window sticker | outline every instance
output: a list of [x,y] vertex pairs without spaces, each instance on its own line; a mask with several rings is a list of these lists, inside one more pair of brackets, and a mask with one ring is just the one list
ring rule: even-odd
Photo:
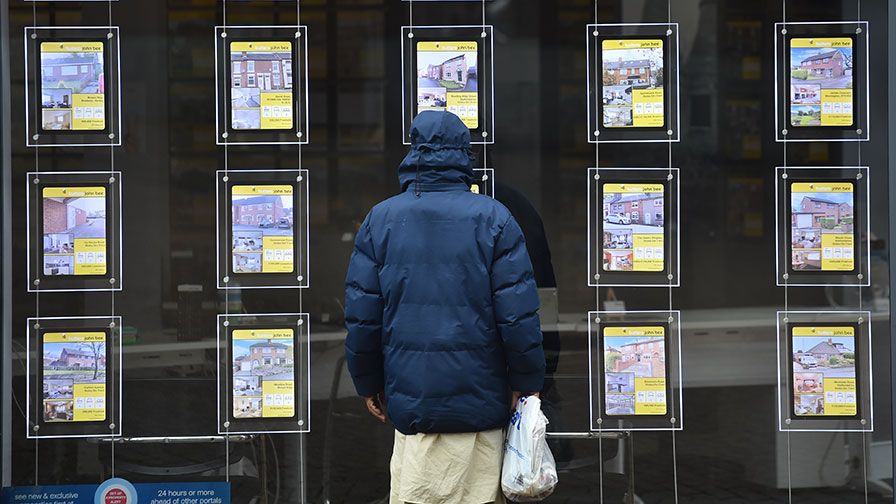
[[665,339],[666,331],[664,326],[611,326],[603,328],[604,373],[605,391],[605,407],[607,415],[621,416],[628,415],[667,415],[666,346]]
[[665,266],[665,237],[664,233],[665,221],[664,186],[660,184],[626,183],[604,183],[603,188],[603,239],[602,262],[604,271],[662,272]]
[[105,275],[107,271],[107,252],[106,191],[105,187],[73,187],[44,187],[42,191],[42,222],[43,275],[48,276],[76,276]]
[[287,418],[295,416],[295,369],[294,356],[295,334],[292,328],[276,328],[274,329],[239,329],[232,332],[232,343],[233,417],[237,419],[256,418]]
[[602,41],[602,92],[603,126],[607,128],[617,128],[632,127],[636,128],[663,127],[665,123],[664,68],[663,39],[608,39]]
[[796,416],[857,416],[856,343],[856,328],[849,326],[793,326],[792,334],[793,409]]
[[43,421],[55,423],[102,421],[106,419],[106,332],[54,332],[43,334],[42,357],[42,383]]
[[790,42],[790,124],[795,127],[826,126],[837,126],[848,127],[854,125],[853,74],[853,40],[848,37],[835,37],[831,38],[793,38]]
[[41,42],[40,48],[41,90],[41,128],[45,131],[103,131],[106,127],[104,48],[103,42]]
[[855,267],[855,259],[854,212],[855,208],[854,187],[853,182],[793,182],[790,187],[791,201],[791,268],[796,271],[853,271]]
[[427,110],[446,110],[458,116],[471,131],[479,128],[478,53],[478,43],[474,41],[461,41],[457,42],[447,41],[420,41],[416,47],[417,75],[417,113]]
[[258,42],[231,42],[230,46],[231,126],[235,130],[287,130],[293,128],[294,107],[293,90],[292,43],[287,41],[281,42]]
[[235,274],[256,273],[292,273],[295,268],[294,245],[294,226],[293,185],[237,185],[232,188],[231,204],[232,216],[232,269]]

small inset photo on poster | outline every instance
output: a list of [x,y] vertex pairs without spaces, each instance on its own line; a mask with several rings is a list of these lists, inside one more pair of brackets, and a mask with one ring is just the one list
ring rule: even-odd
[[50,317],[28,319],[28,344],[29,356],[27,393],[28,399],[27,421],[31,426],[28,430],[29,437],[92,437],[119,433],[121,385],[120,358],[120,317]]
[[309,428],[308,417],[310,400],[309,377],[309,315],[300,313],[250,314],[218,315],[219,395],[219,429],[221,433],[307,432]]
[[679,104],[678,25],[674,23],[657,23],[625,24],[588,24],[586,31],[587,84],[588,110],[588,141],[592,143],[663,142],[675,142],[680,140],[679,127]]
[[780,418],[779,430],[857,432],[873,431],[873,420],[871,370],[871,312],[840,310],[827,312],[797,311],[777,312],[779,373],[778,392]]
[[868,199],[868,167],[780,167],[776,170],[777,236],[777,286],[868,285],[870,272],[870,252],[868,242],[870,231]]
[[775,23],[775,65],[776,141],[867,141],[869,137],[868,23],[863,21],[840,21],[836,22],[813,22]]
[[218,172],[218,288],[303,288],[308,286],[308,183],[307,170],[230,170]]
[[667,330],[663,325],[645,326],[605,325],[602,329],[603,368],[605,389],[605,412],[608,416],[645,415],[666,415],[668,411],[667,400],[667,347],[666,342]]
[[120,145],[121,128],[120,117],[120,95],[117,27],[28,27],[26,31],[26,121],[28,128],[27,146],[39,147],[62,146],[101,146]]
[[28,174],[27,196],[29,208],[29,245],[28,266],[31,291],[121,290],[120,193],[120,175],[116,172],[43,172]]
[[638,168],[592,168],[588,170],[589,192],[589,285],[611,286],[674,287],[680,286],[679,275],[679,170]]
[[452,26],[402,26],[403,118],[403,143],[410,144],[410,125],[415,115],[427,110],[447,111],[457,115],[470,130],[472,144],[489,144],[495,142],[493,102],[494,98],[492,26],[472,25]]
[[215,142],[219,145],[274,145],[305,144],[309,143],[307,33],[306,26],[215,26],[215,37],[217,125]]
[[662,128],[665,123],[664,66],[663,38],[654,39],[603,39],[601,45],[601,93],[602,123],[604,128]]

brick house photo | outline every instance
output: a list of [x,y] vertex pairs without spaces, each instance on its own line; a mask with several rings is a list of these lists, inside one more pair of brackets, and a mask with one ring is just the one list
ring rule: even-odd
[[254,196],[242,198],[234,198],[232,206],[232,221],[235,224],[250,225],[263,225],[269,223],[276,223],[286,216],[286,211],[282,200],[280,196],[268,195]]
[[839,50],[833,50],[806,57],[800,62],[799,67],[807,71],[810,76],[833,77],[841,77],[847,73],[847,61],[844,53]]
[[629,194],[616,193],[605,195],[603,203],[603,213],[605,223],[615,223],[612,216],[624,216],[627,220],[626,224],[637,224],[662,227],[664,223],[664,198],[662,193],[643,193]]
[[265,52],[244,51],[231,53],[231,63],[232,69],[231,80],[233,88],[255,88],[274,91],[283,90],[291,90],[293,86],[292,61],[292,54],[287,52]]

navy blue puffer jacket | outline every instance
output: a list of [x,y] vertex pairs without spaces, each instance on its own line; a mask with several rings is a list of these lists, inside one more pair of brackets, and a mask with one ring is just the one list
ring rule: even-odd
[[509,391],[538,392],[543,385],[545,362],[538,313],[539,303],[532,268],[521,230],[507,209],[490,197],[473,193],[468,189],[473,176],[469,131],[454,114],[425,110],[413,121],[411,133],[412,148],[398,170],[402,193],[373,207],[357,234],[346,281],[347,364],[359,396],[372,396],[384,390],[388,418],[403,434],[477,432],[505,426],[510,413]]

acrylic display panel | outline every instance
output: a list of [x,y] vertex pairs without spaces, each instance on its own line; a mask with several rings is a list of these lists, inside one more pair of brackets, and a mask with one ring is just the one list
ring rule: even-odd
[[678,27],[677,23],[657,23],[653,24],[588,24],[586,34],[588,119],[589,123],[588,142],[666,142],[679,140]]
[[680,311],[639,311],[623,312],[601,311],[588,313],[591,431],[681,430],[683,426],[682,417],[682,378],[680,346]]
[[871,313],[866,311],[813,312],[809,311],[778,311],[778,370],[779,431],[818,431],[873,432],[873,418],[871,368]]
[[219,433],[239,434],[252,433],[297,433],[310,431],[309,413],[310,409],[310,354],[309,315],[304,313],[289,314],[218,315],[218,400],[219,408],[218,423]]
[[776,141],[867,141],[870,137],[869,132],[868,27],[868,22],[842,21],[832,22],[775,23]]
[[494,169],[488,168],[481,169],[474,169],[474,180],[471,186],[471,191],[475,193],[494,197],[494,187],[495,183],[494,178]]
[[870,253],[868,239],[870,232],[868,197],[868,167],[778,167],[776,171],[777,253],[777,286],[815,286],[819,285],[848,286],[870,285]]
[[308,273],[309,269],[308,184],[307,170],[274,170],[270,171],[231,170],[217,172],[218,289],[271,288],[304,288],[309,286]]
[[652,287],[678,287],[680,283],[679,169],[617,168],[589,168],[588,173],[588,248],[589,258],[588,285],[612,287],[625,286]]
[[95,291],[114,291],[123,289],[121,235],[122,231],[121,208],[121,172],[28,172],[27,179],[28,279],[28,292]]
[[121,358],[120,317],[61,317],[57,318],[31,318],[27,319],[28,383],[27,433],[29,438],[93,437],[119,435],[121,431]]
[[305,144],[309,143],[307,32],[307,26],[215,26],[216,85],[216,141],[218,145],[250,145]]
[[119,69],[119,31],[117,27],[27,27],[25,31],[25,51],[26,145],[30,147],[113,146],[121,145],[121,126],[120,113],[121,105]]
[[467,26],[403,26],[401,30],[402,60],[403,144],[410,145],[410,125],[416,115],[423,110],[446,110],[457,115],[470,130],[473,144],[490,144],[495,142],[494,118],[493,26],[472,25]]

